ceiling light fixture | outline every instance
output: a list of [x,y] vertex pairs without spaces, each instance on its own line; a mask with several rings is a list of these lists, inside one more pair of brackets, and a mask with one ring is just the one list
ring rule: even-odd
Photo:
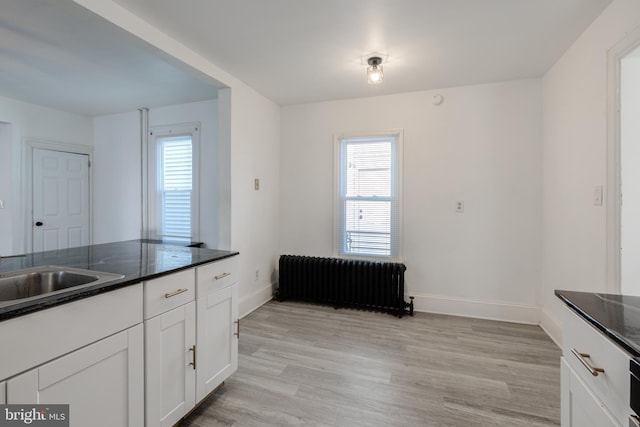
[[383,80],[383,75],[382,58],[375,56],[368,58],[367,62],[369,66],[367,68],[367,79],[369,84],[380,84]]

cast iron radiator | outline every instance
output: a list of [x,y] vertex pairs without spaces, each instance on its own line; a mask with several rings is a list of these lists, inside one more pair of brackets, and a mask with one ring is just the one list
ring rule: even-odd
[[322,303],[338,307],[350,307],[389,312],[400,317],[407,313],[413,316],[413,296],[408,304],[404,299],[404,273],[407,267],[401,263],[368,261],[304,256],[282,255],[279,260],[279,287],[276,293],[276,299],[281,302],[286,299]]

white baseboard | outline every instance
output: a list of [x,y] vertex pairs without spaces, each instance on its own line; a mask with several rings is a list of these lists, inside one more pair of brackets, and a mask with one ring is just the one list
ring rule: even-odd
[[540,323],[541,328],[545,331],[548,336],[555,342],[558,347],[562,348],[562,331],[561,324],[554,317],[550,315],[548,311],[543,308],[540,311],[541,316]]
[[472,300],[459,298],[445,297],[430,295],[413,294],[414,298],[414,310],[416,311],[485,319],[496,320],[529,324],[540,324],[540,309],[536,306],[515,304],[502,302]]
[[[551,318],[547,312],[536,306],[490,301],[484,301],[429,295],[414,294],[414,310],[418,312],[424,312],[459,316],[504,321],[528,324],[539,324],[557,345],[561,340],[561,329],[558,323]],[[252,294],[241,299],[239,303],[240,318],[244,317],[269,301],[273,298],[273,286],[270,283]]]
[[273,287],[270,283],[264,287],[260,289],[252,294],[244,297],[240,299],[239,304],[239,315],[241,319],[252,312],[272,299],[273,295]]

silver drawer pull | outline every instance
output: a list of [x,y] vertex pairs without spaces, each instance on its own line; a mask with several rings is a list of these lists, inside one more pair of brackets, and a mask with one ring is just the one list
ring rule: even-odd
[[598,376],[600,372],[601,373],[603,373],[606,371],[602,368],[594,367],[585,359],[589,358],[590,360],[590,355],[586,353],[582,353],[578,352],[574,347],[571,351],[578,359],[587,370],[594,376]]
[[165,298],[167,298],[167,299],[180,294],[188,291],[188,289],[186,288],[182,288],[170,293],[165,293]]
[[192,351],[192,362],[189,363],[189,366],[192,366],[195,371],[196,367],[196,346],[195,344],[191,347],[190,347],[188,351]]
[[219,280],[231,275],[231,273],[229,272],[225,272],[219,275],[214,276],[215,281],[216,280]]

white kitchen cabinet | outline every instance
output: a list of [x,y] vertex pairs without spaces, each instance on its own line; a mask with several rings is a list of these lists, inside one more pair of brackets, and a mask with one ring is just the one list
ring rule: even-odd
[[196,377],[195,370],[197,366],[195,292],[195,269],[189,269],[152,280],[144,283],[145,319],[145,366],[146,374],[145,397],[145,417],[147,426],[173,426],[195,406],[195,385]]
[[561,381],[562,385],[561,394],[561,426],[584,427],[611,427],[620,426],[606,407],[592,392],[588,386],[583,382],[563,357],[561,363]]
[[145,321],[146,377],[146,425],[169,427],[177,423],[195,404],[196,353],[195,300],[191,302]]
[[235,260],[228,259],[161,277],[144,283],[145,318],[146,426],[173,426],[237,369],[237,339],[236,332],[238,309]]
[[[33,404],[70,404],[70,426],[113,426],[174,425],[207,395],[237,369],[237,339],[234,335],[237,316],[237,290],[234,258],[224,260],[182,270],[150,280],[0,322],[0,336],[4,337],[0,350],[0,403]],[[196,302],[197,284],[201,285],[201,289]],[[196,385],[197,378],[202,378],[202,386]]]
[[200,401],[213,391],[233,373],[237,370],[237,353],[239,333],[238,306],[237,263],[236,258],[228,258],[221,261],[199,266],[196,270],[197,320],[197,340],[199,351],[199,364],[196,375],[197,388],[196,399]]
[[198,346],[200,362],[197,371],[197,400],[199,401],[203,399],[237,370],[238,330],[238,286],[234,284],[197,299]]
[[126,330],[115,334],[12,378],[7,381],[6,394],[7,403],[26,404],[70,404],[70,426],[80,427],[89,426],[103,427],[122,426],[138,427],[143,425],[144,389],[143,325],[139,324]]
[[630,355],[622,349],[589,323],[566,306],[563,315],[563,354],[561,366],[561,423],[563,427],[572,427],[595,426],[599,427],[627,425],[630,412],[629,369]]

